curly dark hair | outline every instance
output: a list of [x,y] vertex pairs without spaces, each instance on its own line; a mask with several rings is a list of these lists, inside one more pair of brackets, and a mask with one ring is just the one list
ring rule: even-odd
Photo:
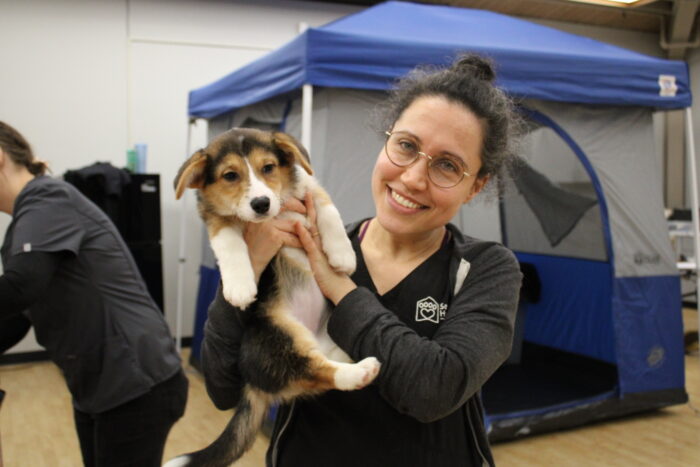
[[498,192],[502,193],[504,187],[502,177],[515,161],[517,143],[522,132],[522,121],[512,100],[500,89],[493,84],[496,76],[493,61],[476,54],[459,55],[449,68],[439,68],[424,66],[418,67],[400,80],[379,109],[379,120],[383,130],[390,129],[403,113],[416,99],[426,96],[442,96],[450,101],[460,103],[473,112],[483,124],[484,138],[481,155],[482,165],[477,176],[481,178],[488,176],[498,176]]
[[26,139],[15,129],[11,126],[1,121],[0,122],[0,147],[5,154],[16,164],[25,167],[32,175],[44,175],[49,168],[46,163],[35,158],[30,145]]

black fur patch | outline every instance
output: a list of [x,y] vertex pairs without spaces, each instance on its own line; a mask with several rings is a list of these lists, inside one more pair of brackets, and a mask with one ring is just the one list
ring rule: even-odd
[[299,354],[294,347],[294,342],[288,334],[272,324],[264,312],[269,302],[275,300],[279,292],[274,286],[276,279],[272,261],[261,276],[258,288],[258,299],[249,313],[244,335],[242,339],[239,365],[243,378],[252,386],[270,393],[276,393],[287,387],[289,383],[308,374],[309,364],[309,359]]

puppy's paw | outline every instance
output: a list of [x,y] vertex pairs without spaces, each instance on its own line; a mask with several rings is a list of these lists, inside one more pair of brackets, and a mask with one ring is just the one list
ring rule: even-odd
[[357,390],[363,388],[372,382],[376,377],[379,372],[380,364],[376,358],[369,357],[357,363],[344,365],[336,370],[335,381],[336,387],[341,390]]
[[356,265],[356,256],[349,241],[345,238],[338,241],[330,241],[324,244],[329,263],[335,270],[350,275],[355,271]]
[[257,286],[253,280],[247,281],[243,280],[233,281],[223,281],[223,295],[227,302],[243,310],[247,308],[251,303],[255,301],[257,293]]
[[188,455],[183,455],[170,460],[165,464],[164,463],[163,467],[185,467],[189,465],[190,463],[190,456]]
[[332,267],[337,271],[345,273],[349,275],[355,272],[356,266],[356,258],[354,254],[334,255],[329,257],[329,262]]
[[379,361],[374,357],[368,357],[355,364],[363,368],[367,371],[366,378],[363,385],[367,385],[375,379],[379,372],[381,365]]

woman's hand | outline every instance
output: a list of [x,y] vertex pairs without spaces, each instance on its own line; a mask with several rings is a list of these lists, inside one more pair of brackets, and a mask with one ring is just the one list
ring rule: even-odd
[[[296,234],[294,221],[274,218],[260,223],[248,223],[244,232],[244,239],[248,247],[249,255],[257,283],[262,273],[272,259],[283,246],[303,248]],[[294,197],[284,203],[283,209],[300,213],[306,215],[306,206],[300,201]]]
[[325,254],[322,250],[321,242],[316,223],[316,213],[311,193],[307,193],[305,201],[307,216],[310,226],[308,230],[300,223],[296,221],[295,230],[297,237],[307,254],[315,278],[323,294],[336,305],[346,295],[357,287],[347,274],[335,271],[330,265]]

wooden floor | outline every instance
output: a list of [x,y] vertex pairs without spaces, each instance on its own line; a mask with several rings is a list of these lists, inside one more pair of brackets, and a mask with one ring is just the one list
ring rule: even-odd
[[[499,467],[521,466],[700,466],[700,414],[690,404],[700,407],[700,356],[686,356],[686,386],[691,403],[624,419],[497,444],[492,447]],[[80,451],[73,426],[70,398],[59,372],[51,362],[18,365],[0,366],[0,387],[8,393],[0,411],[0,440],[5,467],[72,467],[81,465]],[[196,370],[186,367],[190,382],[190,394],[185,415],[173,428],[166,447],[165,459],[200,448],[216,437],[229,419],[231,412],[219,412],[210,402],[204,389],[202,378]],[[263,467],[267,440],[261,434],[254,447],[238,465],[242,467]],[[687,329],[697,329],[697,312],[685,311]]]

